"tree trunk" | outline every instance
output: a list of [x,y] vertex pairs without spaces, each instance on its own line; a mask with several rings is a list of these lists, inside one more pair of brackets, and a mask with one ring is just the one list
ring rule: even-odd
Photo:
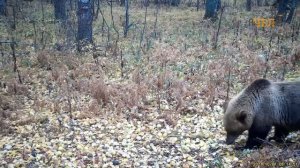
[[58,20],[65,20],[67,19],[66,10],[66,0],[54,0],[54,6],[55,18]]
[[171,5],[174,6],[179,6],[180,2],[180,0],[171,0]]
[[205,12],[204,19],[207,19],[212,18],[214,21],[217,17],[217,12],[220,8],[221,4],[221,0],[208,0],[210,1],[206,1],[206,3],[205,8],[206,8]]
[[81,44],[90,43],[92,43],[92,23],[93,19],[92,10],[92,0],[78,0],[78,10],[77,14],[78,22],[78,34],[77,38],[78,42],[78,49],[80,52],[81,48]]
[[286,9],[287,11],[286,6],[284,0],[277,0],[277,11],[276,20],[276,24],[280,24],[286,19],[284,19],[286,16]]
[[289,13],[286,20],[287,23],[291,23],[293,17],[296,9],[297,7],[297,0],[291,0],[290,4],[288,5],[290,6]]
[[150,3],[150,0],[143,0],[141,5],[143,6],[141,7],[146,6],[144,7],[149,7]]
[[261,1],[263,0],[257,0],[256,2],[257,6],[262,6],[262,5]]
[[0,15],[5,15],[6,7],[6,0],[0,0]]
[[247,11],[251,11],[251,0],[247,0],[246,5],[246,9]]
[[120,0],[120,6],[124,6],[125,4],[125,0]]
[[124,37],[127,37],[129,26],[129,0],[125,0],[125,18],[124,33]]
[[284,23],[282,22],[290,23],[293,17],[295,10],[297,6],[297,0],[278,0],[276,1],[277,7],[277,12],[276,19],[276,23],[279,24]]

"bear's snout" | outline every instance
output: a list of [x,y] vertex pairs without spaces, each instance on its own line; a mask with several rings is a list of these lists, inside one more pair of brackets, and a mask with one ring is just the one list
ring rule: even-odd
[[232,144],[234,143],[238,136],[239,135],[227,135],[226,139],[226,143],[227,145]]

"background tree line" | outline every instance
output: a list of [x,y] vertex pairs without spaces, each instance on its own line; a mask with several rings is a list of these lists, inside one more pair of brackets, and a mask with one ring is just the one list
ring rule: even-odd
[[[38,2],[34,0],[27,0],[23,1],[19,0],[13,0],[9,1],[5,0],[0,0],[0,14],[8,18],[7,22],[10,28],[15,29],[16,23],[16,17],[24,17],[24,20],[28,20],[36,30],[36,20],[31,16],[25,18],[23,7],[35,4],[34,10],[41,10],[44,19],[45,11],[45,4],[52,4],[54,8],[54,14],[55,22],[59,23],[60,27],[59,32],[60,35],[64,35],[64,45],[60,42],[55,43],[58,50],[64,48],[72,48],[72,43],[76,42],[77,50],[80,51],[83,45],[88,43],[93,44],[93,27],[92,29],[93,20],[98,18],[102,14],[101,7],[107,5],[111,6],[112,9],[114,5],[124,6],[124,11],[125,13],[123,33],[125,37],[126,37],[129,30],[132,25],[130,22],[130,4],[140,4],[141,8],[146,8],[150,5],[154,5],[158,7],[167,6],[165,7],[180,6],[196,7],[198,11],[200,7],[205,8],[205,12],[204,19],[211,19],[215,21],[220,13],[220,9],[229,5],[219,0],[195,0],[197,1],[188,0],[184,1],[180,0],[145,0],[141,1],[135,0],[118,0],[114,1],[86,0],[42,0]],[[296,8],[299,0],[246,0],[243,5],[247,11],[251,11],[252,8],[256,6],[273,6],[276,10],[276,23],[291,23]],[[119,33],[113,24],[113,29]],[[238,1],[234,0],[234,7]],[[49,22],[43,19],[42,18],[42,22]],[[34,46],[37,47],[36,40]],[[36,4],[40,4],[37,7]],[[42,46],[43,49],[46,46]],[[40,40],[44,41],[45,39]]]

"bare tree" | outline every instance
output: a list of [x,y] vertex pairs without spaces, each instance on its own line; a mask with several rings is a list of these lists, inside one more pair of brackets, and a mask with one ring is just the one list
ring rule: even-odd
[[127,37],[129,26],[129,0],[125,0],[125,18],[124,33],[124,37]]
[[67,16],[66,13],[66,0],[54,0],[54,8],[55,18],[58,20],[66,20]]
[[6,4],[6,0],[0,0],[0,15],[5,15]]
[[197,7],[197,11],[199,11],[200,4],[200,0],[197,0],[196,7]]
[[78,49],[80,52],[81,48],[81,44],[90,43],[92,43],[92,23],[93,19],[92,10],[92,0],[78,0],[78,9],[77,13],[78,21],[78,34],[77,38],[78,42]]
[[297,1],[299,0],[277,0],[275,4],[277,5],[277,12],[276,19],[276,23],[283,23],[281,22],[291,23],[293,16],[295,12],[295,10],[297,6]]
[[247,11],[251,11],[251,7],[252,3],[251,5],[251,0],[247,0],[246,5],[246,9]]
[[216,20],[217,16],[217,11],[220,9],[221,5],[221,0],[209,0],[211,1],[207,1],[205,7],[206,8],[204,18],[205,19],[213,18],[211,19]]

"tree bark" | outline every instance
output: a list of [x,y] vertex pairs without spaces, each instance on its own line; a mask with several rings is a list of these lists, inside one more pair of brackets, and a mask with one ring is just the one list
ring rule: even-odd
[[127,0],[120,0],[120,6],[124,6],[126,2],[125,1]]
[[263,0],[257,0],[256,2],[257,6],[262,6],[262,5],[261,1]]
[[78,49],[80,52],[81,48],[81,44],[92,43],[92,23],[93,19],[92,10],[92,0],[78,0],[78,9],[77,13],[78,21],[78,34],[77,38],[78,42]]
[[290,5],[289,3],[290,8],[289,9],[289,13],[286,20],[287,23],[291,23],[293,17],[296,9],[297,7],[297,0],[291,0]]
[[246,5],[246,9],[247,11],[251,11],[251,0],[247,0]]
[[208,1],[207,1],[205,6],[206,8],[204,18],[205,19],[213,18],[211,19],[215,20],[217,19],[217,12],[220,8],[221,4],[221,0],[210,0]]
[[171,0],[171,5],[174,6],[179,6],[180,2],[180,0]]
[[124,33],[124,37],[127,37],[129,26],[129,0],[125,0],[125,18]]
[[6,7],[6,0],[0,0],[0,15],[5,15]]
[[295,10],[297,6],[297,0],[277,0],[275,4],[277,5],[277,9],[276,22],[277,24],[286,23],[290,23],[292,20]]
[[66,0],[54,0],[54,8],[55,18],[58,20],[65,20],[67,19],[66,10]]

